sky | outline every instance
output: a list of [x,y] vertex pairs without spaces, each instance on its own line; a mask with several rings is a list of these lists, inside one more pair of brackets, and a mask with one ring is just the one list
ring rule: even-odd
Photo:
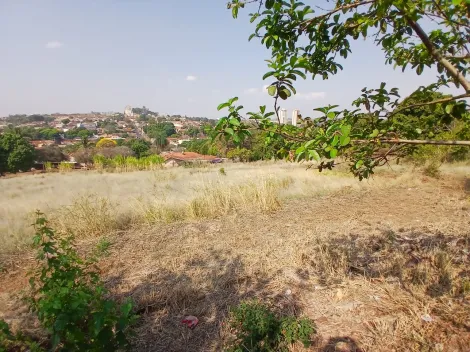
[[[73,1],[51,0],[0,0],[0,66],[0,117],[10,114],[55,113],[123,111],[126,105],[137,107],[145,106],[160,113],[217,118],[224,115],[216,110],[218,104],[236,96],[249,112],[261,105],[273,106],[272,100],[263,88],[268,82],[261,79],[268,70],[265,60],[270,58],[270,53],[257,40],[247,41],[255,26],[249,23],[248,10],[242,11],[236,21],[226,7],[227,0],[87,0]],[[325,81],[318,79],[298,82],[296,96],[283,103],[282,107],[290,111],[297,107],[305,117],[315,108],[334,103],[347,109],[363,87],[377,88],[383,80],[389,87],[398,87],[403,97],[411,93],[419,86],[431,83],[437,72],[428,70],[421,76],[385,65],[383,53],[369,41],[358,40],[352,44],[353,53],[343,64],[345,70]],[[320,1],[306,0],[308,4]]]

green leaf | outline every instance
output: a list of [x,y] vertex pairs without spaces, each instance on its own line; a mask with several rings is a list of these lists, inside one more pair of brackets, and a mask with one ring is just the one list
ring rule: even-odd
[[264,80],[269,77],[274,75],[276,72],[277,71],[272,71],[268,72],[264,75],[263,75],[262,79]]
[[267,9],[271,9],[273,6],[275,1],[273,0],[266,0],[265,6]]
[[455,105],[449,104],[445,107],[445,111],[447,114],[451,114],[454,106]]
[[333,112],[329,112],[327,115],[328,118],[331,119],[335,118],[336,116],[337,115]]
[[338,135],[335,135],[333,138],[332,142],[331,140],[331,145],[335,147],[338,143],[339,141],[339,139]]
[[219,111],[222,109],[227,107],[231,105],[230,104],[226,102],[227,103],[223,103],[218,106],[217,109]]
[[341,126],[341,132],[343,137],[345,137],[349,136],[351,129],[351,125],[345,125]]
[[379,131],[378,129],[374,129],[373,131],[369,136],[369,137],[374,138],[378,136],[379,132]]
[[240,121],[237,119],[233,117],[232,116],[229,120],[230,124],[237,126],[240,126]]
[[355,168],[358,169],[362,166],[364,162],[362,161],[364,160],[358,160],[355,165]]
[[317,161],[321,160],[320,159],[320,157],[317,151],[315,150],[309,150],[309,152],[308,152],[310,157]]
[[238,8],[239,7],[236,6],[232,7],[232,14],[233,18],[237,18],[238,12]]
[[352,139],[348,136],[344,136],[344,135],[340,137],[340,142],[341,146],[345,146],[349,144],[351,140]]
[[225,132],[233,136],[234,134],[234,130],[231,128],[227,127],[226,129],[225,127]]
[[330,151],[330,158],[333,159],[337,156],[338,150],[334,148],[333,147]]
[[422,134],[422,130],[420,128],[416,128],[416,132],[419,134]]
[[270,87],[269,85],[268,89],[267,87],[268,93],[270,96],[274,96],[276,94],[276,90],[277,90],[276,86],[271,85]]

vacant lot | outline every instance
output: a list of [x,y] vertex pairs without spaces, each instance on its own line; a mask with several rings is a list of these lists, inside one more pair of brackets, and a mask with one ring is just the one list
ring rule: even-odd
[[[373,180],[361,183],[339,171],[321,174],[298,165],[265,163],[224,165],[225,175],[217,167],[120,174],[79,173],[20,177],[1,180],[0,223],[2,238],[3,275],[0,279],[0,315],[11,323],[35,331],[35,322],[24,309],[16,295],[27,283],[25,272],[32,262],[32,255],[28,249],[28,219],[24,216],[38,208],[49,214],[57,228],[75,231],[81,250],[87,251],[105,236],[111,244],[109,255],[99,263],[104,277],[115,298],[133,297],[140,317],[135,342],[136,351],[219,351],[228,334],[222,322],[230,307],[245,299],[258,298],[270,303],[279,311],[314,318],[319,331],[311,351],[468,351],[470,346],[470,320],[468,299],[470,294],[470,218],[469,183],[466,178],[469,168],[445,167],[441,179],[431,179],[412,169],[381,170]],[[191,331],[180,324],[181,318],[188,314],[198,316],[201,323]],[[302,347],[294,346],[292,351],[303,351]]]

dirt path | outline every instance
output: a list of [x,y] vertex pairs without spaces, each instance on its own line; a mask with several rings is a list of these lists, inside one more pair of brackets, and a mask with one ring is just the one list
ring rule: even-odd
[[[424,287],[405,286],[399,270],[409,254],[426,259],[431,247],[421,248],[421,243],[437,243],[442,246],[469,235],[470,207],[463,179],[447,178],[439,181],[423,179],[412,186],[402,185],[356,191],[345,189],[325,196],[285,202],[282,210],[271,214],[238,214],[220,219],[181,224],[161,225],[125,232],[114,237],[110,255],[102,261],[101,268],[108,286],[117,299],[130,296],[135,300],[141,319],[137,330],[136,351],[218,351],[228,332],[221,324],[230,307],[245,299],[259,297],[269,302],[282,312],[308,316],[315,319],[318,329],[318,338],[312,351],[421,351],[444,350],[467,351],[470,346],[469,321],[453,323],[448,320],[439,299],[425,294]],[[0,277],[0,317],[15,319],[20,306],[11,304],[11,297],[25,282],[23,270],[17,268]],[[185,329],[179,322],[187,314],[199,316],[201,324],[194,330]],[[466,299],[461,297],[448,309],[456,318],[463,308],[468,308]],[[454,252],[470,249],[466,242]],[[432,319],[431,323],[421,319],[428,314]],[[468,265],[468,255],[461,265]],[[401,254],[395,258],[397,247]]]

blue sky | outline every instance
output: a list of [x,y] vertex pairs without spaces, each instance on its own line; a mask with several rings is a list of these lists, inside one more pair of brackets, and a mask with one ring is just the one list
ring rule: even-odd
[[[248,11],[242,12],[238,20],[233,20],[226,6],[227,0],[184,0],[174,1],[140,0],[59,1],[47,0],[0,0],[0,7],[0,90],[0,116],[18,113],[36,113],[110,111],[123,111],[126,105],[147,107],[157,112],[216,118],[222,115],[216,111],[217,104],[238,95],[241,103],[250,110],[262,104],[272,106],[272,99],[261,89],[266,83],[261,78],[267,70],[264,60],[270,57],[269,52],[257,42],[246,40],[254,28],[248,19]],[[286,102],[283,107],[288,109],[299,108],[305,117],[315,107],[334,103],[346,108],[358,96],[362,87],[378,87],[381,81],[387,82],[387,86],[400,88],[402,95],[410,93],[420,85],[430,83],[436,73],[429,70],[419,77],[413,72],[404,73],[384,64],[383,53],[371,43],[360,40],[353,44],[353,54],[344,64],[344,70],[331,79],[299,82],[297,97]]]

